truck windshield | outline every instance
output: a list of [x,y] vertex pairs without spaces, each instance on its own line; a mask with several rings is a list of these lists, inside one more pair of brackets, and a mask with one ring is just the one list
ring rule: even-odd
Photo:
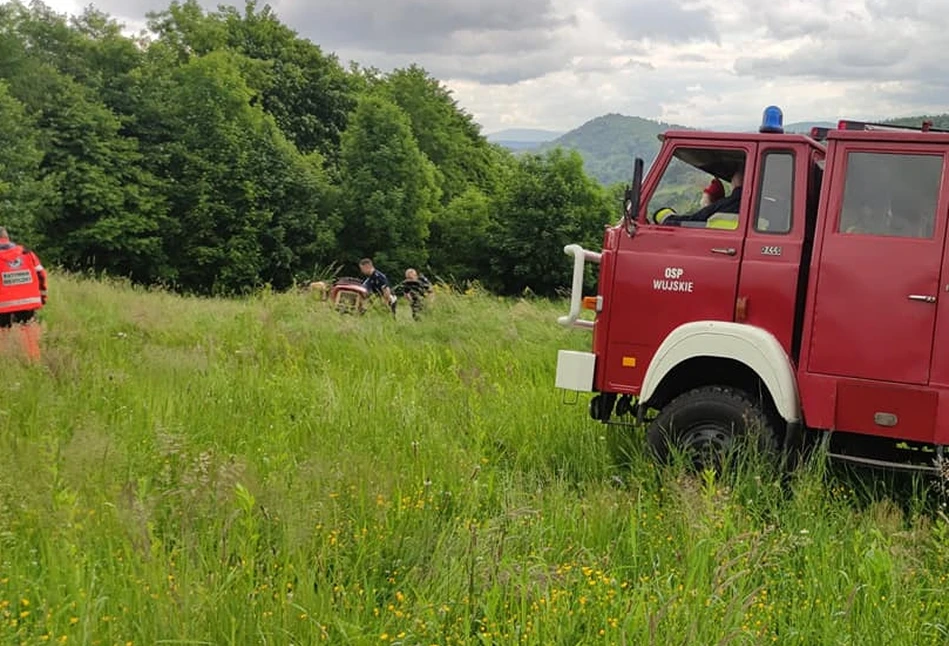
[[[647,209],[647,214],[654,214],[665,209],[670,209],[679,214],[695,213],[703,206],[703,194],[709,195],[713,201],[731,194],[733,187],[729,184],[735,172],[744,168],[745,162],[745,154],[743,150],[690,147],[677,148],[669,162],[662,171],[662,177],[651,197]],[[718,187],[712,185],[713,179],[721,183]],[[705,192],[706,187],[713,190],[709,193]]]

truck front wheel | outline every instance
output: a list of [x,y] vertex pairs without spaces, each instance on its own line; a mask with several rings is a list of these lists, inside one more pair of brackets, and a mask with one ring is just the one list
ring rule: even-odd
[[763,408],[742,391],[730,387],[706,386],[689,391],[677,397],[662,409],[647,431],[647,441],[659,461],[668,461],[674,451],[681,451],[694,468],[721,470],[723,459],[734,449],[739,441],[754,438],[760,453],[775,454],[779,445],[774,422]]

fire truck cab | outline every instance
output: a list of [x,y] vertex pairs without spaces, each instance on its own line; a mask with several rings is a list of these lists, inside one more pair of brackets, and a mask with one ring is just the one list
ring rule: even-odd
[[[645,424],[649,446],[662,458],[673,448],[690,452],[697,466],[719,456],[753,427],[766,447],[786,450],[824,430],[834,457],[868,464],[924,470],[938,469],[949,434],[949,266],[946,243],[949,208],[949,133],[928,127],[906,128],[842,120],[836,130],[813,129],[809,135],[784,133],[780,109],[767,107],[759,133],[726,133],[680,130],[665,132],[656,158],[643,178],[643,161],[637,158],[621,221],[606,228],[600,252],[569,245],[564,250],[575,259],[570,312],[560,323],[592,331],[591,352],[559,351],[555,384],[562,389],[592,393],[590,416],[601,423]],[[702,188],[713,176],[731,187],[718,207],[698,209]],[[583,297],[583,276],[586,263],[598,264],[597,294]]]

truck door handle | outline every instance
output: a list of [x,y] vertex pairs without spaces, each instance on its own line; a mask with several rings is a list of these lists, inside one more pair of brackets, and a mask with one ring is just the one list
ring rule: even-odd
[[736,255],[736,249],[732,248],[712,248],[710,252],[714,253],[732,256]]
[[920,301],[930,303],[936,303],[936,297],[927,295],[920,295],[912,294],[907,297],[911,300]]

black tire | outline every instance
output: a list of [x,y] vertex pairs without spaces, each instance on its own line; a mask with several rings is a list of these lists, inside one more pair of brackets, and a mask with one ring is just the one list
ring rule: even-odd
[[647,441],[656,458],[662,462],[668,462],[674,450],[682,451],[695,469],[712,468],[720,472],[724,457],[736,447],[737,442],[752,435],[757,436],[758,452],[776,457],[780,445],[774,419],[743,391],[726,387],[706,386],[684,393],[665,406],[647,429]]

